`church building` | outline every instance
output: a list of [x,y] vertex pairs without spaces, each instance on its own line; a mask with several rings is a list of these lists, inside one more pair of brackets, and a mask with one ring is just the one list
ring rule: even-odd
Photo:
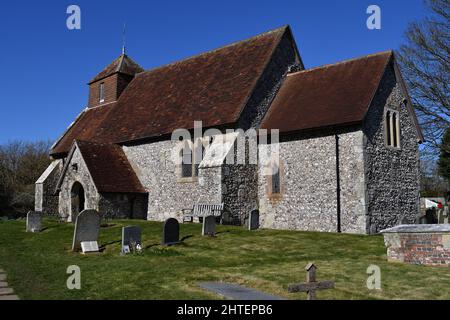
[[[196,203],[224,204],[223,223],[245,225],[251,210],[259,210],[261,227],[266,228],[372,234],[401,223],[413,223],[419,211],[419,146],[423,137],[394,53],[387,51],[310,69],[305,69],[290,28],[286,26],[205,53],[149,70],[145,70],[124,53],[115,60],[89,82],[89,97],[85,108],[50,149],[50,156],[53,161],[36,183],[35,211],[58,215],[68,221],[73,221],[82,209],[94,209],[107,218],[125,218],[161,221],[173,216],[182,222],[182,211]],[[243,135],[245,144],[244,162],[234,161],[239,152],[238,142]],[[194,138],[181,140],[173,138],[175,132],[181,129],[191,133]],[[201,124],[201,137],[194,135],[195,122]],[[277,160],[272,162],[273,150],[277,150]],[[247,132],[257,132],[251,138]]]

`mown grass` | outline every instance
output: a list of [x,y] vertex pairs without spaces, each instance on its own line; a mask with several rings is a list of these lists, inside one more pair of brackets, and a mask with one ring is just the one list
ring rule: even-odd
[[[160,247],[162,224],[157,222],[117,220],[111,227],[101,229],[99,243],[103,251],[97,255],[84,255],[70,252],[74,224],[60,224],[51,220],[44,220],[45,230],[38,234],[25,233],[25,220],[0,222],[0,265],[8,274],[8,281],[22,299],[218,299],[220,297],[198,288],[199,281],[222,281],[240,284],[289,299],[306,299],[305,293],[287,293],[287,284],[294,282],[303,282],[305,278],[304,265],[313,260],[318,267],[318,279],[334,280],[336,289],[319,291],[318,299],[450,299],[450,268],[430,267],[388,263],[382,236],[369,236],[308,232],[264,230],[248,231],[238,227],[218,226],[217,238],[201,237],[201,224],[181,224],[181,238],[187,237],[182,244],[170,247]],[[144,254],[120,256],[121,226],[133,224],[142,226]],[[367,290],[367,267],[374,264],[381,268],[382,290]],[[81,269],[81,290],[68,290],[66,286],[67,276],[66,270],[69,265],[78,265]]]

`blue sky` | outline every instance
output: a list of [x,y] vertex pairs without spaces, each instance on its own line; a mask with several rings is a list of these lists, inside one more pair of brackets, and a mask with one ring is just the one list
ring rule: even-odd
[[[55,141],[87,104],[88,89],[87,82],[120,54],[123,23],[127,24],[127,53],[137,62],[146,69],[171,62],[288,24],[292,27],[300,53],[307,68],[389,49],[397,49],[405,40],[403,35],[408,23],[422,17],[424,8],[422,0],[365,0],[263,1],[237,1],[233,0],[221,1],[140,1],[136,0],[120,1],[60,1],[17,1],[2,2],[0,13],[0,66],[3,75],[0,79],[0,144],[17,139],[28,140],[50,139]],[[374,3],[381,8],[382,30],[369,30],[366,26],[366,8]],[[66,26],[67,6],[75,4],[81,8],[81,30],[68,30]]]

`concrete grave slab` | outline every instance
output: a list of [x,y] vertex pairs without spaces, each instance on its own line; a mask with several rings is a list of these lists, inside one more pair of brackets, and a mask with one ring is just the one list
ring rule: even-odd
[[81,242],[81,248],[83,253],[92,253],[99,252],[99,249],[97,241],[85,241]]
[[285,298],[260,292],[256,290],[233,284],[228,283],[216,282],[203,282],[198,285],[202,288],[213,292],[224,297],[237,300],[285,300]]
[[19,297],[16,295],[0,295],[0,300],[19,300]]

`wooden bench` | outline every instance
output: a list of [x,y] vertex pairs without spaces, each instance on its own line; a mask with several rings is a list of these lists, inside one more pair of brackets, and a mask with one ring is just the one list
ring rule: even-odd
[[210,216],[212,215],[216,217],[220,217],[220,224],[222,221],[222,214],[224,206],[224,204],[223,203],[219,204],[215,204],[195,203],[192,208],[188,209],[182,209],[183,217],[183,222],[193,222],[194,217],[202,218],[205,217]]

